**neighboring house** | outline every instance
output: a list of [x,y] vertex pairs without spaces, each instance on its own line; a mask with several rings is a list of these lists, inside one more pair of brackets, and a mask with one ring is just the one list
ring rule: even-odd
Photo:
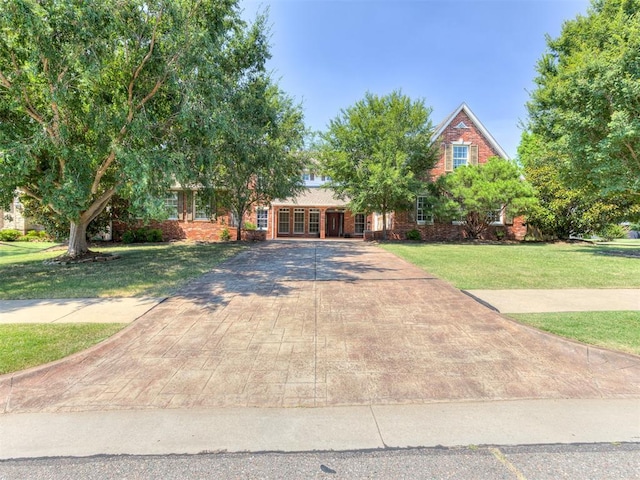
[[23,207],[18,197],[16,197],[7,211],[0,209],[0,230],[7,229],[17,230],[24,234],[25,234],[30,230],[42,230],[42,226],[35,224],[27,217],[23,216]]
[[[367,215],[360,212],[351,212],[347,206],[348,201],[335,198],[332,191],[321,187],[327,180],[310,170],[304,173],[304,180],[307,190],[294,198],[276,200],[270,205],[258,206],[246,215],[245,220],[254,224],[266,239],[289,238],[357,238],[372,239],[380,237],[382,229],[382,216],[377,214]],[[492,155],[508,159],[507,154],[464,102],[437,127],[431,141],[439,143],[440,157],[434,168],[425,174],[426,179],[433,180],[463,165],[485,163]],[[165,240],[186,239],[205,241],[219,241],[224,230],[228,231],[232,239],[236,238],[237,220],[228,212],[216,212],[198,194],[197,189],[182,189],[176,188],[168,193],[165,202],[169,215],[169,221],[155,222],[150,226],[162,229]],[[436,223],[425,196],[418,196],[415,203],[415,210],[408,212],[393,212],[387,216],[388,238],[404,239],[408,230],[418,229],[423,239],[432,240],[455,240],[464,238],[461,222]],[[495,235],[495,228],[502,228],[509,239],[523,239],[527,230],[522,217],[513,219],[505,217],[504,212],[498,211],[490,235]],[[119,237],[126,227],[122,225],[114,225],[115,239]]]

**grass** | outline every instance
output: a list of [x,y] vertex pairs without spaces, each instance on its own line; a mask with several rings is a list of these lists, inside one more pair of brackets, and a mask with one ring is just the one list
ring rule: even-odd
[[0,259],[3,257],[9,257],[43,251],[50,248],[59,246],[59,244],[51,242],[0,242]]
[[245,247],[235,244],[205,244],[175,243],[171,244],[116,246],[105,245],[95,248],[101,252],[121,255],[120,259],[114,261],[65,265],[44,265],[43,261],[60,255],[64,250],[43,250],[30,246],[43,244],[32,244],[24,248],[0,243],[0,277],[2,281],[0,299],[72,298],[150,296],[166,296],[190,280],[210,270],[222,261],[238,253]]
[[9,373],[53,361],[87,348],[107,338],[122,329],[126,324],[110,324],[0,324],[0,374]]
[[633,354],[640,355],[640,311],[610,311],[608,312],[581,312],[530,314],[509,314],[508,316],[521,322],[551,333],[601,347],[622,351]]
[[621,252],[640,255],[640,244],[622,245],[618,243],[610,245],[595,245],[583,243],[560,244],[424,244],[388,243],[381,246],[387,250],[462,289],[545,289],[568,288],[640,288],[640,257],[632,258],[613,255]]

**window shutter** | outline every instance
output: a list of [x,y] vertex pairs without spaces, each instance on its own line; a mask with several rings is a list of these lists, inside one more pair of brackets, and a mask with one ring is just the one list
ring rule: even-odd
[[451,144],[446,144],[445,147],[445,172],[452,172],[453,170],[453,148]]
[[183,214],[184,216],[184,193],[183,191],[179,191],[175,193],[177,193],[178,209],[177,214],[178,220],[182,220],[184,219]]
[[471,145],[469,150],[470,154],[470,165],[478,165],[478,146],[476,145]]

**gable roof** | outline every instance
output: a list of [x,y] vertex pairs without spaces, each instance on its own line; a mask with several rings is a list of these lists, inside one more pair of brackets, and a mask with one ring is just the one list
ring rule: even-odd
[[486,128],[478,119],[468,106],[464,101],[459,107],[455,110],[442,122],[437,126],[432,138],[432,142],[437,141],[446,129],[460,112],[464,111],[469,118],[474,124],[498,154],[505,159],[511,159]]

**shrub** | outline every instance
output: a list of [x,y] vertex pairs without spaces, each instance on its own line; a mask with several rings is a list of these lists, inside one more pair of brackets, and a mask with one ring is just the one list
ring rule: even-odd
[[597,232],[598,236],[599,236],[606,241],[609,241],[620,238],[624,238],[626,235],[626,230],[621,225],[615,224],[609,224],[604,227],[601,231]]
[[31,242],[41,242],[49,240],[49,235],[44,231],[29,230],[27,233],[19,238],[18,241]]
[[5,230],[0,230],[0,241],[11,242],[16,241],[21,237],[21,233],[17,230],[9,229]]
[[132,243],[143,243],[147,242],[156,243],[162,241],[162,231],[159,229],[152,229],[145,227],[143,227],[138,229],[125,231],[122,236],[122,242],[127,244]]
[[504,239],[506,235],[505,229],[499,228],[495,231],[496,238],[500,241]]
[[257,229],[257,225],[249,221],[245,221],[247,222],[244,222],[244,229],[247,230],[255,230]]
[[226,242],[230,240],[231,236],[229,231],[225,226],[221,232],[220,236],[220,240],[224,242]]
[[412,229],[412,230],[406,232],[406,239],[408,240],[415,241],[419,241],[421,240],[421,236],[420,232],[416,229]]

